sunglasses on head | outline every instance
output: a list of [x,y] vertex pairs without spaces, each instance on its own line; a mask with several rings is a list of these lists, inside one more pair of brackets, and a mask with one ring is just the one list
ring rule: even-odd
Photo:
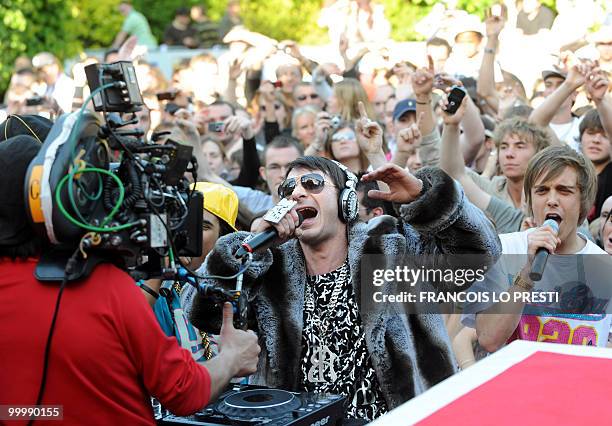
[[[325,179],[320,173],[309,173],[298,177],[293,177],[285,179],[278,188],[278,193],[280,198],[285,198],[291,196],[297,185],[297,179],[299,178],[300,183],[305,190],[311,193],[317,194],[321,192],[325,185]],[[329,183],[329,185],[334,186],[333,184]]]
[[315,93],[314,93],[307,95],[303,95],[297,96],[297,100],[302,101],[304,101],[309,97],[314,100],[319,98],[319,95]]

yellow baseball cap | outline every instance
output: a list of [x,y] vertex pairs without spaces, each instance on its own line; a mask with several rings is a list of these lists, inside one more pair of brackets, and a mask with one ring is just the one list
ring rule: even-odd
[[197,182],[190,187],[204,194],[203,208],[210,212],[228,224],[233,229],[237,231],[235,224],[238,213],[238,208],[239,202],[238,197],[232,189],[223,185],[209,182]]

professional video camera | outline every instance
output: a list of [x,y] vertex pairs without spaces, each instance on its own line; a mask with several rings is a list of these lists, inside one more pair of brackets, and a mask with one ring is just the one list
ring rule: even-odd
[[95,110],[103,113],[104,123],[100,123],[96,115],[86,110],[87,101],[79,111],[61,116],[55,123],[39,153],[31,163],[26,176],[26,198],[28,214],[34,226],[51,242],[53,250],[42,255],[36,271],[38,280],[62,280],[67,261],[78,247],[84,259],[74,263],[67,279],[75,279],[85,276],[102,260],[115,262],[137,279],[156,277],[174,278],[177,270],[175,259],[179,256],[200,256],[202,248],[202,193],[191,191],[184,172],[191,172],[195,182],[197,166],[191,147],[170,140],[162,145],[143,140],[143,131],[137,128],[125,129],[127,125],[136,125],[138,121],[135,114],[143,104],[133,65],[124,61],[111,64],[92,64],[85,68]]

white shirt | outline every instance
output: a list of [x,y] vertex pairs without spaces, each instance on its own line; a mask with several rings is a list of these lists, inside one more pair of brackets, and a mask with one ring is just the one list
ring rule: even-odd
[[72,112],[72,107],[75,90],[75,85],[73,80],[62,72],[53,86],[42,86],[38,95],[43,96],[48,96],[54,98],[65,113],[69,113]]
[[559,140],[563,143],[567,144],[576,151],[580,153],[580,136],[579,127],[582,120],[584,116],[580,117],[573,117],[573,120],[570,122],[562,124],[555,124],[551,123],[549,124],[551,128],[554,132]]

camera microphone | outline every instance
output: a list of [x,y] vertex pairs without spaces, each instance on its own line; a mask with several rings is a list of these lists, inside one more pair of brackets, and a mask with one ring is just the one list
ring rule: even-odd
[[[239,258],[260,249],[268,248],[271,243],[277,238],[278,234],[277,230],[273,227],[271,227],[266,230],[257,234],[251,239],[242,243],[241,247],[238,250],[235,255],[235,257]],[[303,216],[297,211],[299,222],[296,228],[302,224],[303,220]]]
[[[550,252],[545,248],[542,247],[537,249],[535,257],[532,264],[531,271],[529,274],[529,278],[533,281],[540,281],[542,277],[547,261]],[[559,225],[555,220],[551,219],[547,219],[542,225],[542,227],[548,226],[552,228],[556,236],[559,231]]]

